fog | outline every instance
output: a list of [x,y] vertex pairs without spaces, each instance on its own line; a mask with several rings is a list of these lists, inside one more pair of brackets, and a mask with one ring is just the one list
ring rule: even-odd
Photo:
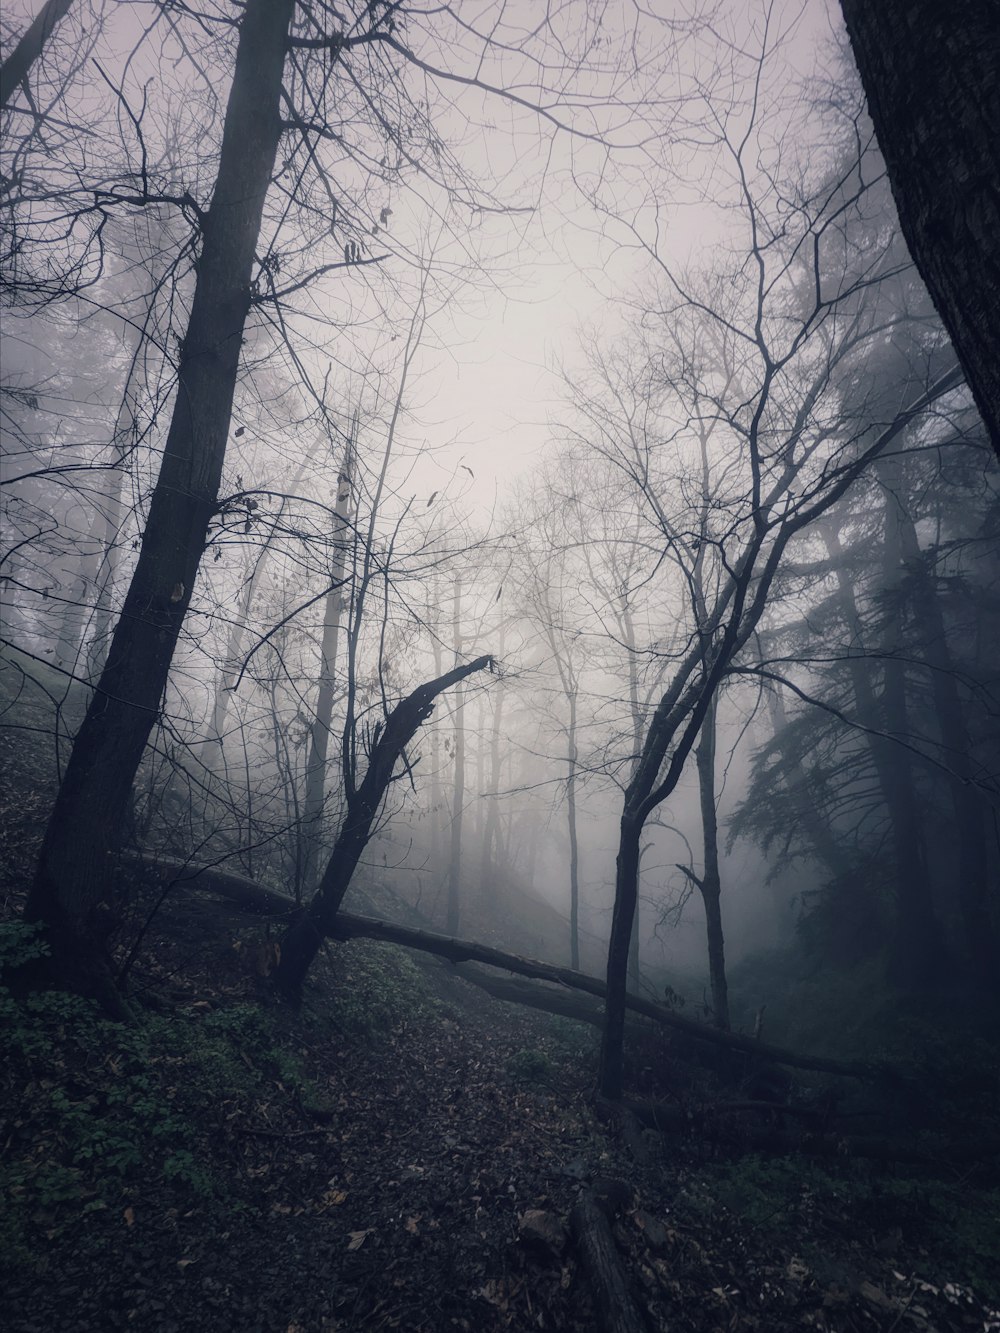
[[[601,974],[605,970],[626,814],[641,851],[630,985],[656,998],[683,995],[691,1013],[713,1010],[706,918],[715,860],[727,968],[782,950],[805,971],[877,957],[897,977],[961,971],[997,907],[997,470],[944,333],[899,239],[891,197],[834,11],[816,0],[765,7],[723,4],[714,24],[678,2],[647,16],[580,5],[567,24],[561,71],[509,51],[477,69],[482,85],[524,89],[517,101],[454,82],[392,110],[403,129],[386,134],[384,105],[343,111],[336,136],[280,151],[261,232],[221,480],[194,586],[170,578],[186,612],[130,799],[122,843],[193,866],[213,864],[308,901],[394,708],[422,684],[487,654],[491,664],[440,693],[394,770],[344,905]],[[15,126],[7,178],[19,180],[5,249],[3,630],[7,747],[31,749],[38,787],[52,797],[93,689],[111,698],[117,625],[137,568],[172,413],[220,139],[233,36],[224,24],[193,49],[196,21],[131,5],[74,12],[58,35],[58,128]],[[318,107],[320,76],[304,65],[288,82]],[[434,33],[415,24],[409,39],[434,64]],[[27,724],[10,701],[30,698],[42,710]],[[512,33],[531,7],[512,6]]]

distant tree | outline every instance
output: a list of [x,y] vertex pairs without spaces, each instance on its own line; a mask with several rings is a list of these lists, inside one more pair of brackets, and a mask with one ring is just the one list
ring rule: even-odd
[[938,0],[841,0],[845,21],[892,186],[904,238],[951,337],[999,459],[1000,453],[1000,87],[1000,27],[995,0],[960,0],[946,4]]

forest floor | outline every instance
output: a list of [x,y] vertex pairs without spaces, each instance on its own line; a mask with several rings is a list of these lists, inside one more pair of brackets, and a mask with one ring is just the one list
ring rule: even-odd
[[[131,982],[139,1019],[133,1026],[109,1024],[81,1001],[56,994],[19,1002],[2,994],[0,1326],[10,1333],[214,1330],[272,1333],[399,1329],[408,1332],[599,1329],[589,1276],[566,1230],[567,1217],[582,1189],[603,1200],[633,1294],[652,1333],[733,1330],[885,1330],[1000,1330],[994,1263],[1000,1231],[1000,1193],[965,1178],[915,1178],[890,1167],[739,1155],[690,1137],[629,1136],[594,1111],[595,1033],[590,1028],[491,1000],[440,964],[365,941],[326,950],[297,1013],[275,1003],[258,973],[266,968],[267,945],[213,902],[194,897],[162,914]],[[23,934],[7,925],[8,948],[24,947]]]

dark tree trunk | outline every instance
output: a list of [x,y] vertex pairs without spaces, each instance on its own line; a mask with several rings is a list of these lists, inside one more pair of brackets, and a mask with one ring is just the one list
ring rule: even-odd
[[893,192],[903,234],[919,271],[948,330],[997,453],[1000,458],[1000,128],[1000,22],[996,0],[840,0]]
[[717,700],[713,698],[705,718],[696,749],[696,763],[699,780],[699,790],[704,842],[704,869],[701,878],[696,881],[701,894],[705,911],[713,1020],[719,1028],[727,1031],[730,1027],[721,904],[721,881],[718,852],[718,828],[715,787],[716,732]]
[[334,931],[336,918],[359,859],[369,840],[386,792],[392,780],[395,766],[421,725],[430,716],[437,695],[474,673],[492,665],[493,659],[485,655],[417,688],[392,710],[373,747],[365,777],[348,801],[348,809],[320,884],[308,906],[292,922],[281,942],[279,963],[274,975],[278,988],[291,997],[297,996],[307,973],[325,937]]
[[567,738],[568,760],[567,795],[567,812],[570,858],[570,944],[571,966],[574,970],[579,970],[580,964],[579,937],[579,845],[577,825],[576,789],[577,771],[577,704],[575,692],[569,695],[569,722]]
[[27,919],[46,923],[51,951],[50,978],[83,990],[106,990],[100,903],[110,879],[109,858],[118,846],[133,781],[151,730],[158,716],[171,662],[216,507],[244,328],[250,305],[254,254],[281,129],[279,107],[286,38],[294,0],[248,0],[244,11],[213,199],[207,216],[189,324],[181,350],[176,400],[137,565],[97,688],[73,748],[46,833],[26,910]]
[[624,1038],[629,950],[637,898],[642,820],[627,808],[621,817],[619,850],[616,861],[616,888],[607,964],[605,1025],[602,1037],[600,1068],[600,1090],[602,1095],[610,1100],[617,1100],[622,1095],[624,1074]]
[[570,1213],[570,1229],[579,1253],[582,1266],[588,1275],[593,1291],[602,1333],[648,1333],[648,1325],[630,1291],[625,1269],[605,1213],[589,1191],[583,1191]]
[[41,56],[45,45],[55,28],[71,7],[73,0],[47,0],[8,58],[0,67],[0,110],[6,109],[15,91],[27,77],[35,61]]
[[[452,817],[450,831],[450,846],[446,928],[451,935],[457,933],[460,919],[461,893],[462,836],[465,796],[464,699],[464,692],[459,688],[456,696],[453,738],[454,756],[454,783],[452,797]],[[461,608],[461,577],[456,579],[454,593],[454,614],[453,627],[455,660],[457,664],[461,648],[460,622]]]

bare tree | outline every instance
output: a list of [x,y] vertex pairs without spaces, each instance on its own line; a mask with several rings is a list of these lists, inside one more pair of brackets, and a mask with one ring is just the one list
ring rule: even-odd
[[[625,985],[643,829],[650,815],[674,792],[723,677],[730,672],[759,626],[789,543],[845,495],[857,478],[934,403],[961,383],[961,372],[948,364],[929,371],[919,351],[900,370],[889,415],[871,398],[870,413],[840,409],[844,384],[865,378],[865,358],[899,320],[906,298],[894,239],[867,228],[871,157],[842,150],[838,161],[810,179],[790,157],[782,161],[791,109],[771,68],[772,38],[766,23],[739,46],[729,103],[709,97],[707,113],[719,132],[713,146],[713,185],[728,216],[727,265],[698,281],[671,261],[658,241],[663,227],[652,181],[647,209],[634,213],[627,233],[661,278],[660,301],[642,303],[641,375],[659,418],[655,431],[614,410],[617,380],[595,398],[606,426],[593,443],[641,493],[662,561],[675,570],[679,622],[664,690],[647,724],[640,759],[624,793],[616,871],[615,905],[608,956],[608,997],[601,1060],[601,1091],[615,1098],[622,1090]],[[698,420],[714,420],[709,489],[692,466]],[[693,571],[700,561],[707,595],[700,610]],[[613,202],[595,194],[595,203],[613,213]]]
[[[193,188],[172,191],[153,164],[145,97],[133,106],[125,84],[105,78],[130,141],[120,176],[95,180],[90,153],[85,171],[71,164],[59,185],[58,204],[36,212],[44,245],[22,244],[18,252],[23,292],[43,301],[80,289],[102,265],[105,218],[117,211],[167,203],[191,221],[197,255],[190,306],[177,351],[175,402],[132,579],[90,709],[76,739],[46,835],[26,912],[46,925],[52,952],[48,974],[113,1001],[102,956],[109,916],[102,898],[110,853],[118,846],[132,782],[155,724],[212,523],[220,512],[219,492],[250,311],[255,310],[273,338],[286,344],[296,297],[333,272],[367,281],[388,258],[389,190],[407,180],[426,181],[433,208],[502,214],[511,204],[463,169],[434,127],[426,91],[468,88],[499,99],[553,133],[565,130],[602,145],[629,121],[615,91],[591,84],[580,93],[587,110],[578,128],[557,112],[569,64],[584,66],[603,37],[588,23],[567,26],[562,16],[500,41],[487,18],[479,28],[445,8],[431,16],[396,5],[358,4],[355,12],[249,0],[237,21],[227,15],[212,38],[213,51],[233,60],[233,76],[216,156],[213,126],[195,160]],[[517,49],[534,68],[535,98],[505,89],[488,77]],[[547,97],[548,57],[558,50],[563,61],[554,103]],[[161,15],[173,33],[187,18],[168,9]],[[17,205],[28,221],[43,192]],[[198,200],[215,161],[210,203]],[[658,60],[673,41],[667,24]],[[409,73],[419,82],[419,92],[409,94]]]

